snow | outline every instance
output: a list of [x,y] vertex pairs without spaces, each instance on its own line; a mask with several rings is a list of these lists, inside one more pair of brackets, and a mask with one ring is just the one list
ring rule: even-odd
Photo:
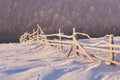
[[[111,65],[106,65],[104,62],[98,61],[95,63],[90,63],[83,60],[79,57],[75,55],[71,55],[68,59],[66,56],[66,52],[67,50],[60,51],[62,50],[60,50],[55,47],[48,47],[44,45],[39,44],[36,42],[32,42],[30,43],[24,43],[20,44],[18,43],[0,44],[0,80],[120,80],[120,68],[119,66]],[[118,43],[119,37],[115,39]],[[89,53],[90,51],[92,53],[96,51],[89,50]],[[90,42],[87,40],[83,42]],[[102,54],[101,52],[100,55]]]

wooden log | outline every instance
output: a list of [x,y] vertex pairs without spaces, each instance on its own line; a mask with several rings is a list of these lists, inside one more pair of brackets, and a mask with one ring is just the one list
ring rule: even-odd
[[45,44],[51,47],[52,45],[51,46],[50,40],[49,42],[46,36],[43,41]]
[[111,46],[113,43],[113,35],[111,35],[109,36],[110,48],[110,60],[113,61],[114,61],[114,50],[113,52],[114,48]]
[[[83,47],[85,48],[93,50],[96,50],[106,52],[110,52],[110,50],[106,49],[98,48],[86,46]],[[120,54],[120,50],[113,50],[115,51],[111,50],[111,52],[113,52],[117,54]]]
[[35,31],[35,29],[33,29],[33,34]]
[[[74,36],[70,36],[61,34],[50,34],[48,35],[44,35],[47,37],[56,36],[60,36],[64,38],[68,38],[72,39],[73,37]],[[43,37],[44,37],[45,36],[43,36]]]
[[87,38],[91,39],[91,38],[88,34],[76,32],[76,34],[82,35],[87,37]]
[[75,28],[73,28],[73,36],[72,34],[73,38],[73,44],[75,47],[75,54],[76,52],[77,56],[81,56],[80,55],[79,51],[76,50],[79,50],[78,42],[79,43],[77,40],[77,36]]
[[29,32],[30,36],[33,36],[37,34],[37,31],[35,31],[35,32],[31,34]]
[[[61,36],[59,36],[60,44],[60,49],[63,50],[62,41],[62,40]],[[59,30],[59,35],[62,35],[61,34],[61,29],[59,29]]]
[[[71,45],[72,43],[72,41],[66,40],[67,41],[62,41],[62,44],[66,44]],[[48,41],[50,41],[52,43],[59,43],[60,45],[61,41],[57,40],[52,40],[48,39]]]
[[39,42],[39,29],[37,29],[37,42]]
[[43,35],[44,35],[44,33],[38,23],[37,26],[40,31],[40,34]]
[[77,39],[76,40],[76,35],[75,28],[73,28],[73,35],[72,36],[73,40],[73,44],[75,44]]
[[68,51],[67,53],[67,57],[69,57],[71,52],[72,52],[73,46],[73,44]]
[[80,55],[80,54],[77,50],[79,50],[79,47],[77,45],[76,48],[76,53],[79,57]]
[[98,56],[94,55],[94,57],[103,61],[105,61],[113,64],[118,65],[120,66],[120,63],[116,61],[111,60],[107,58],[105,58]]
[[100,43],[96,44],[98,43],[94,44],[90,44],[82,43],[83,46],[94,47],[108,47],[109,49],[110,46],[109,45],[111,45],[111,47],[112,47],[115,48],[120,48],[120,45],[115,44],[104,44],[102,43],[98,44]]
[[78,44],[77,44],[80,50],[87,56],[90,61],[91,62],[95,62],[93,58],[92,59],[92,55],[91,55],[86,51],[82,45]]
[[75,46],[75,50],[77,55],[80,56],[78,51],[77,51],[79,48],[76,43],[79,42],[77,40],[77,36],[75,28],[73,28],[73,42]]
[[[59,46],[59,44],[51,43],[50,44],[55,46]],[[72,45],[67,45],[63,44],[62,46],[64,47],[68,47]]]

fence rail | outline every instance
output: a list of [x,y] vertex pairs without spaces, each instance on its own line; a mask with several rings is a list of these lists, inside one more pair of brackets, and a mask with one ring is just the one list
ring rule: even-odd
[[[120,63],[116,60],[115,59],[115,54],[120,54],[120,45],[116,44],[114,44],[113,37],[115,36],[111,35],[107,35],[103,38],[108,38],[109,40],[108,42],[104,40],[98,42],[97,40],[97,42],[93,44],[94,43],[90,44],[84,43],[80,41],[78,41],[77,37],[78,35],[85,36],[89,39],[92,40],[92,39],[88,34],[76,32],[74,27],[73,30],[73,34],[71,35],[66,35],[63,33],[62,32],[60,28],[57,34],[53,34],[45,35],[43,31],[42,30],[39,25],[37,25],[38,27],[39,28],[35,31],[34,29],[32,34],[31,32],[31,34],[27,32],[23,34],[20,38],[20,42],[23,43],[21,42],[33,41],[37,41],[43,44],[45,44],[51,46],[59,46],[59,47],[62,51],[63,47],[69,46],[70,48],[67,53],[67,57],[69,57],[73,49],[75,50],[75,52],[78,56],[82,56],[83,59],[85,57],[82,55],[85,55],[88,59],[90,62],[95,62],[95,59],[98,59],[103,61],[108,62],[111,64],[115,64],[120,66]],[[110,55],[108,58],[99,56],[94,54],[88,53],[86,49],[101,51],[109,53],[107,54]],[[49,39],[49,37],[55,37],[55,36],[59,38],[57,39]],[[62,39],[65,38],[65,40]],[[118,49],[115,49],[116,48]]]

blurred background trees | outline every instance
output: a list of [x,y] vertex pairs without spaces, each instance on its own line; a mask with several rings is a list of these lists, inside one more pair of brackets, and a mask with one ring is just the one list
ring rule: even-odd
[[[58,28],[61,28],[63,32],[67,34],[71,34],[73,26],[74,27],[76,27],[77,31],[86,33],[93,37],[100,37],[105,35],[108,34],[120,35],[120,11],[120,1],[118,0],[74,0],[0,0],[0,36],[6,36],[6,37],[7,38],[1,37],[0,37],[0,41],[18,41],[20,35],[21,35],[26,31],[33,31],[31,30],[38,27],[35,25],[39,24],[41,26],[45,33],[54,33],[58,32]],[[8,37],[7,36],[11,36],[15,38],[11,38],[11,39]]]

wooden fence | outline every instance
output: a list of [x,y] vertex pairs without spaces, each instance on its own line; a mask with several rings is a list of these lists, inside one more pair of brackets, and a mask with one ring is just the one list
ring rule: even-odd
[[[38,28],[36,31],[34,29],[32,34],[31,34],[27,32],[23,34],[20,38],[20,42],[22,43],[23,42],[33,41],[37,41],[42,44],[45,44],[49,46],[60,46],[58,47],[62,50],[65,47],[70,47],[68,51],[66,56],[68,57],[70,56],[73,49],[74,49],[76,55],[77,55],[81,58],[86,59],[91,62],[94,62],[99,59],[99,60],[107,62],[110,64],[120,65],[119,61],[115,59],[115,55],[120,56],[117,54],[120,54],[120,45],[116,44],[113,43],[113,35],[107,35],[103,38],[105,38],[109,39],[109,41],[101,40],[103,41],[99,40],[101,41],[96,41],[96,43],[89,44],[85,43],[81,42],[83,41],[78,41],[77,37],[78,35],[85,36],[91,40],[93,39],[88,35],[84,33],[80,33],[75,31],[75,28],[73,28],[73,34],[71,35],[66,35],[60,31],[62,30],[60,28],[59,31],[57,34],[53,34],[45,35],[41,28],[37,24]],[[96,51],[100,51],[105,52],[110,56],[106,57],[100,56],[93,53],[92,54],[87,51],[88,49],[91,50]],[[59,37],[56,39],[50,39],[50,37]]]

